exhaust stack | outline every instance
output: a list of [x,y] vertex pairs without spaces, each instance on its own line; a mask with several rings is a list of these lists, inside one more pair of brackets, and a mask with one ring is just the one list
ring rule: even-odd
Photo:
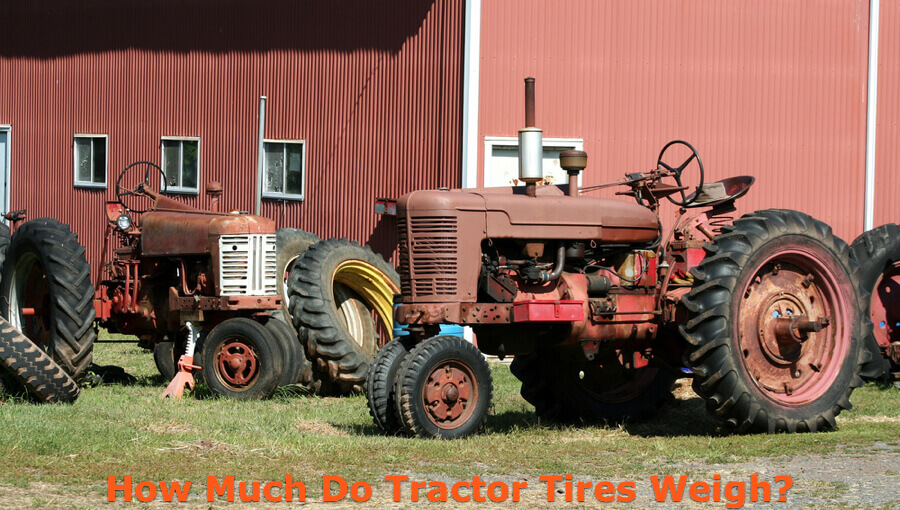
[[535,126],[535,119],[534,78],[530,77],[525,79],[525,113],[526,127],[519,130],[518,138],[519,152],[519,180],[526,182],[526,195],[535,196],[536,184],[543,179],[543,161],[542,130]]

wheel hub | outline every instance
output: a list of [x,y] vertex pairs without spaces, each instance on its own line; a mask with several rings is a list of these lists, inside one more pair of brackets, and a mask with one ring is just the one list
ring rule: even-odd
[[445,425],[451,425],[458,420],[467,418],[471,413],[470,403],[474,403],[473,394],[476,384],[471,370],[466,366],[454,361],[449,361],[438,366],[429,374],[424,387],[423,395],[426,407],[431,419],[440,426]]
[[245,386],[256,377],[258,370],[258,361],[255,354],[249,346],[242,342],[238,341],[234,341],[224,345],[218,354],[217,359],[218,370],[224,382],[236,387]]
[[798,316],[808,316],[808,311],[805,304],[796,295],[781,292],[772,296],[762,305],[758,314],[758,340],[763,352],[770,361],[778,365],[787,365],[796,362],[802,352],[802,342],[791,341],[783,332],[784,320],[791,321]]

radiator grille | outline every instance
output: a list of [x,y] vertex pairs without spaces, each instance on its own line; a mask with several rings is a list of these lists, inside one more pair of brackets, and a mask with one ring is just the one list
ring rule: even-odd
[[409,217],[409,233],[404,222],[400,222],[400,264],[403,283],[401,291],[405,297],[419,298],[440,295],[454,295],[457,291],[458,253],[458,229],[457,218],[441,216]]
[[222,295],[271,295],[277,293],[276,262],[276,235],[254,235],[222,235],[219,240],[219,282]]

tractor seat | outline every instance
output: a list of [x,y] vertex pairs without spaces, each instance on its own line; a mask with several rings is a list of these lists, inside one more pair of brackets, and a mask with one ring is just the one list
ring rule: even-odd
[[736,199],[746,194],[749,189],[755,181],[755,177],[751,176],[737,176],[710,183],[704,183],[700,189],[687,197],[688,201],[692,200],[696,194],[696,199],[686,207],[688,208],[716,206]]

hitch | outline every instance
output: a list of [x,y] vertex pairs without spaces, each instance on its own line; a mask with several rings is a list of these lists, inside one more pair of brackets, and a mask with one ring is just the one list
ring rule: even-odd
[[188,330],[188,338],[185,353],[179,360],[177,364],[178,371],[160,397],[163,398],[169,397],[176,398],[181,398],[185,387],[192,391],[194,388],[195,383],[192,370],[198,370],[202,368],[193,364],[193,358],[196,342],[199,336],[199,330],[195,329],[191,322],[187,321],[185,325]]

